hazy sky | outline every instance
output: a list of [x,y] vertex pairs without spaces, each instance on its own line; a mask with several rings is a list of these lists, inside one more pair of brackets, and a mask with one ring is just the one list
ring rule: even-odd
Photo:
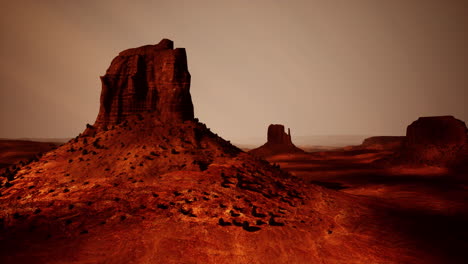
[[468,122],[468,0],[311,0],[297,1],[285,0],[177,1],[57,0],[1,1],[0,23],[0,137],[74,137],[84,129],[86,123],[94,123],[98,111],[101,88],[99,76],[104,74],[112,59],[123,49],[157,43],[163,38],[173,39],[176,47],[186,47],[192,80],[191,91],[197,117],[224,138],[237,142],[259,137],[266,138],[267,124],[281,123],[292,129],[293,136],[362,134],[367,135],[403,135],[407,125],[420,116],[437,115],[451,115]]

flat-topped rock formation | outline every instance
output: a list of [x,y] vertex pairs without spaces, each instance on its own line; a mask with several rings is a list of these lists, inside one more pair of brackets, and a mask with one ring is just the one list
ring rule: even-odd
[[363,141],[362,145],[363,147],[381,149],[395,149],[400,148],[406,138],[403,136],[375,136],[373,137],[367,138]]
[[361,145],[344,147],[347,150],[381,150],[396,151],[400,149],[404,143],[406,137],[404,136],[375,136],[364,139]]
[[95,123],[95,127],[108,127],[122,122],[128,116],[146,112],[155,112],[161,121],[176,122],[194,119],[193,106],[190,93],[190,74],[188,70],[186,53],[184,48],[174,48],[171,40],[163,39],[158,45],[148,45],[123,51],[113,60],[105,75],[101,77],[102,86],[101,99],[101,106]]
[[402,163],[418,165],[450,166],[466,156],[465,150],[468,142],[467,129],[464,122],[451,116],[436,116],[432,117],[421,117],[408,126],[405,140],[396,163]]
[[272,124],[268,126],[267,138],[267,142],[263,145],[255,149],[250,150],[249,153],[255,156],[262,157],[266,157],[278,154],[291,153],[300,153],[305,151],[295,146],[292,142],[290,129],[288,129],[288,133],[286,135],[284,125],[276,124]]
[[468,141],[466,124],[462,121],[457,119],[452,116],[435,116],[431,117],[421,117],[417,120],[407,127],[406,140],[406,147],[424,148],[425,146],[432,145],[442,147],[449,147],[447,146],[459,147],[465,145]]

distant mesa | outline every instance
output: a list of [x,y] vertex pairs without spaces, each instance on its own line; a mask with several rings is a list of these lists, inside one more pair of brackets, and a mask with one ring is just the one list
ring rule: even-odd
[[258,148],[250,150],[249,153],[255,156],[262,157],[266,157],[278,154],[289,153],[301,153],[305,151],[295,146],[292,142],[290,129],[288,129],[288,133],[286,135],[284,125],[278,124],[271,124],[268,128],[267,138],[267,142],[263,145]]
[[462,121],[457,119],[452,116],[434,116],[432,117],[421,117],[417,120],[407,127],[406,139],[401,151],[400,161],[404,163],[449,166],[455,163],[466,155],[466,152],[468,140],[466,124]]
[[425,146],[432,145],[440,147],[444,147],[451,146],[455,147],[464,145],[468,142],[467,137],[467,129],[466,124],[462,121],[457,119],[452,116],[435,116],[431,117],[421,117],[408,126],[406,135],[408,147],[424,148]]
[[47,152],[56,148],[61,144],[57,142],[40,142],[28,140],[16,140],[0,139],[0,175],[3,171],[2,168],[6,168],[16,163],[24,163],[35,159],[43,153]]
[[122,122],[129,116],[140,113],[149,112],[154,112],[162,122],[179,122],[194,119],[194,111],[190,93],[190,81],[191,77],[187,65],[187,58],[185,49],[181,48],[174,49],[173,41],[164,39],[155,45],[148,45],[137,48],[128,49],[119,53],[113,60],[105,75],[101,77],[102,86],[100,110],[95,123],[97,128],[105,128]]
[[365,149],[368,150],[399,150],[402,146],[405,140],[405,136],[375,136],[364,139],[364,140],[361,145],[349,147],[348,149],[353,150]]
[[378,136],[366,138],[361,145],[347,147],[346,150],[387,151],[393,152],[392,156],[387,157],[376,161],[376,164],[380,164],[384,166],[400,165],[419,166],[435,166],[460,169],[467,167],[468,161],[468,143],[467,128],[464,122],[451,116],[432,116],[430,117],[420,117],[407,127],[406,136]]

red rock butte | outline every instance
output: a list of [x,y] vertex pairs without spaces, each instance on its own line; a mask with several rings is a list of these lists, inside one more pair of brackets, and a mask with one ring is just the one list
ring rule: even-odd
[[468,141],[466,124],[462,121],[457,119],[452,116],[434,116],[432,117],[421,117],[417,120],[407,127],[407,134],[406,132],[407,144],[410,146],[418,146],[436,145],[445,146],[450,145],[461,146],[465,145]]
[[267,138],[267,142],[270,142],[271,144],[275,144],[292,145],[290,130],[289,128],[288,130],[288,134],[285,133],[285,129],[283,125],[275,124],[273,124],[268,127]]
[[430,117],[421,117],[408,126],[406,136],[400,152],[394,162],[398,163],[418,165],[451,166],[460,163],[460,159],[465,159],[468,147],[468,143],[467,128],[464,122],[451,116],[432,116]]
[[194,112],[190,92],[190,74],[188,70],[186,51],[182,48],[173,48],[173,41],[164,38],[159,44],[142,46],[142,47],[129,49],[121,52],[113,60],[105,75],[101,77],[102,86],[100,110],[95,123],[96,127],[106,127],[120,123],[128,116],[144,112],[155,112],[160,120],[164,122],[177,122],[194,119]]
[[288,133],[286,135],[284,125],[278,124],[272,124],[268,126],[267,138],[267,142],[263,145],[258,148],[250,150],[249,153],[255,156],[264,157],[271,156],[276,154],[289,153],[294,153],[305,152],[297,147],[292,143],[290,129],[288,129]]

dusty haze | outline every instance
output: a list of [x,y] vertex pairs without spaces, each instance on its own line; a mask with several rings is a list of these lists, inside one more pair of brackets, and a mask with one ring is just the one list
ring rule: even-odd
[[2,1],[0,56],[0,138],[38,137],[43,138],[73,137],[82,131],[87,123],[93,123],[98,112],[101,85],[99,78],[119,51],[138,46],[157,43],[164,37],[174,40],[176,47],[186,47],[192,80],[192,93],[196,116],[223,137],[235,142],[246,142],[256,138],[265,138],[268,123],[280,123],[292,128],[293,136],[330,135],[403,135],[407,125],[420,116],[451,115],[468,122],[468,5],[466,1],[399,0],[391,1],[310,1],[45,1]]

